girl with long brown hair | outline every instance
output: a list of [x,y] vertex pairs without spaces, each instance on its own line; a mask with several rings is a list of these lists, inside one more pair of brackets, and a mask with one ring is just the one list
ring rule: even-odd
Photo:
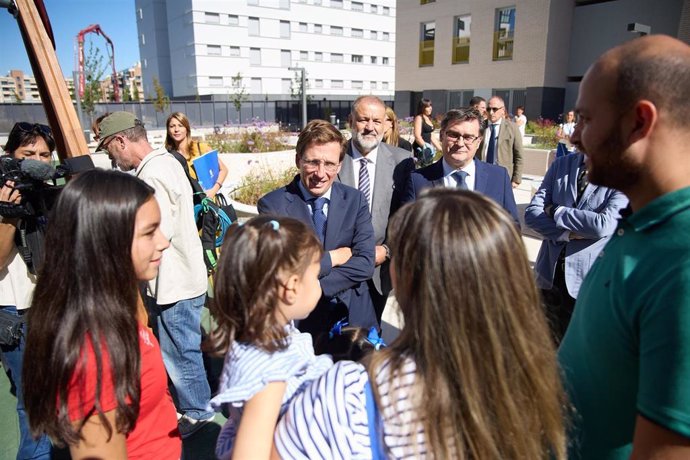
[[[468,190],[432,189],[394,214],[390,224],[391,276],[405,325],[399,337],[386,348],[373,355],[365,365],[342,360],[295,399],[276,429],[274,453],[284,458],[307,458],[314,452],[329,452],[335,458],[378,458],[531,459],[566,458],[566,440],[564,422],[565,402],[554,350],[522,240],[511,217],[489,199]],[[378,416],[368,418],[367,410],[377,410]]]

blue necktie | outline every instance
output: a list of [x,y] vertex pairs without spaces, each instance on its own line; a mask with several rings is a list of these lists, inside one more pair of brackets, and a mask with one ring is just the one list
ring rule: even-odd
[[325,237],[326,227],[327,218],[323,210],[324,205],[326,202],[326,197],[319,197],[312,200],[313,216],[313,221],[316,233],[322,243],[325,241]]
[[486,158],[486,162],[490,164],[495,164],[496,137],[495,134],[495,124],[490,124],[490,137],[488,145]]
[[366,158],[361,158],[360,160],[359,181],[358,186],[359,190],[363,193],[366,199],[368,204],[371,205],[370,192],[370,179],[368,171],[367,164],[368,163]]
[[468,175],[468,173],[464,171],[460,170],[453,172],[452,175],[456,181],[456,187],[460,189],[466,190],[469,188],[468,187],[465,180]]

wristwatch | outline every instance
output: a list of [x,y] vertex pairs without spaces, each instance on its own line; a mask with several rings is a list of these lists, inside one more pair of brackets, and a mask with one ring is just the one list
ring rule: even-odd
[[386,260],[390,260],[391,257],[390,248],[385,244],[380,245],[385,249],[386,255],[385,253],[385,258]]

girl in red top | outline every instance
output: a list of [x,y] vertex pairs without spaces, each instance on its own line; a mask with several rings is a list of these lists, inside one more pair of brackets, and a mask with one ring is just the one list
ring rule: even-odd
[[158,344],[153,334],[146,326],[145,315],[138,291],[138,282],[156,278],[162,253],[170,244],[160,230],[160,213],[153,189],[135,177],[115,171],[92,170],[81,174],[64,188],[51,215],[45,242],[45,259],[34,294],[23,372],[26,409],[33,434],[46,433],[57,445],[68,444],[73,459],[104,458],[178,459],[181,454],[181,442],[177,428],[176,414],[167,386],[167,379]]

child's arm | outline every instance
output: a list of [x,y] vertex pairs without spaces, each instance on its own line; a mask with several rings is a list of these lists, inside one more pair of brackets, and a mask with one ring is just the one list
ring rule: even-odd
[[233,449],[232,459],[266,459],[270,457],[273,444],[273,437],[282,401],[286,387],[286,382],[271,382],[263,390],[256,394],[245,404]]

